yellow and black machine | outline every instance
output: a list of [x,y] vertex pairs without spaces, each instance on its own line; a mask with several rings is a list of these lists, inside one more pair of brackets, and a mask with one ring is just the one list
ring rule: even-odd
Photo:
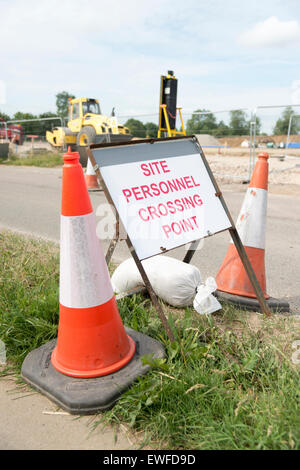
[[[181,108],[177,106],[177,85],[178,81],[175,77],[173,71],[168,71],[168,74],[165,76],[161,76],[160,92],[159,115],[159,119],[158,138],[167,133],[168,137],[172,137],[180,135],[186,135],[186,133],[182,117]],[[181,123],[181,131],[176,130],[176,117],[178,111]]]
[[132,136],[128,128],[118,124],[115,116],[108,117],[102,114],[100,108],[99,101],[91,98],[78,98],[74,99],[69,99],[68,112],[68,122],[66,127],[56,127],[51,131],[46,131],[46,140],[54,147],[63,148],[67,146],[71,147],[72,151],[78,151],[80,155],[80,162],[84,167],[87,162],[87,155],[86,150],[87,146],[93,143],[112,142],[132,140]]

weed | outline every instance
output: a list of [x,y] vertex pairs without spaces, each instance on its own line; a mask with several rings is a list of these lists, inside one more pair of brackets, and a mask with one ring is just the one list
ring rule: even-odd
[[49,340],[57,336],[58,310],[58,263],[59,259],[57,247],[53,244],[2,231],[0,238],[0,256],[1,260],[0,275],[0,337],[5,344],[8,358],[19,368],[28,352]]

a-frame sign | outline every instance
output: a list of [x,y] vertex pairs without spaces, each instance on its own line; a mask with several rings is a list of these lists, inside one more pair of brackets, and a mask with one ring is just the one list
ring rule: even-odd
[[88,153],[91,162],[108,201],[114,207],[117,217],[115,240],[111,241],[107,255],[109,261],[118,240],[120,220],[127,234],[126,241],[152,301],[171,341],[175,339],[156,295],[141,262],[142,260],[168,251],[183,245],[191,244],[183,261],[190,262],[200,239],[228,230],[256,294],[262,312],[270,316],[271,314],[224,199],[202,150],[195,136],[137,140],[121,143],[107,143],[89,146]]

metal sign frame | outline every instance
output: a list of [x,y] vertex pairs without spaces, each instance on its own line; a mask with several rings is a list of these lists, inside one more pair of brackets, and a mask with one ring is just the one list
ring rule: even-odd
[[[196,137],[192,135],[190,136],[185,136],[157,139],[144,139],[125,142],[120,142],[96,144],[90,145],[87,149],[88,156],[108,202],[114,207],[116,215],[116,231],[114,239],[111,240],[106,256],[107,263],[109,263],[119,238],[119,231],[120,223],[119,214],[117,209],[102,176],[100,168],[97,163],[92,152],[93,150],[116,146],[126,146],[137,145],[144,143],[151,145],[157,142],[187,139],[192,140],[198,151],[215,190],[215,196],[218,197],[232,226],[223,230],[229,230],[230,235],[256,295],[262,312],[268,316],[272,315],[270,310],[266,302],[262,291],[239,235],[227,205],[206,159],[203,151]],[[139,271],[152,302],[159,316],[171,342],[174,342],[174,336],[150,281],[130,239],[126,230],[126,243]],[[191,242],[188,250],[183,260],[186,264],[190,262],[201,239],[197,239]]]

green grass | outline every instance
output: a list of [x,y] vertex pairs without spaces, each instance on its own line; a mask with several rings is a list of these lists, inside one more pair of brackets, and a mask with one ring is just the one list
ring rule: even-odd
[[[153,366],[152,371],[137,381],[120,399],[112,409],[94,416],[94,427],[101,423],[121,424],[132,431],[140,444],[160,449],[300,449],[300,389],[299,366],[292,363],[292,342],[300,338],[300,323],[297,318],[278,316],[268,319],[254,313],[240,312],[228,305],[219,313],[209,316],[200,316],[191,309],[181,310],[163,305],[176,338],[176,342],[171,345],[149,300],[141,295],[119,300],[118,305],[124,324],[161,341],[166,348],[167,356],[165,360],[155,360],[150,356],[143,357],[143,361]],[[59,255],[58,246],[2,231],[0,241],[1,258],[0,269],[0,338],[5,342],[10,366],[18,372],[27,352],[57,336]]]
[[44,342],[56,337],[57,333],[58,313],[58,283],[59,275],[58,271],[59,255],[57,245],[32,239],[8,232],[0,232],[0,338],[6,345],[8,359],[19,369],[27,353]]
[[57,166],[62,165],[63,161],[62,154],[60,153],[46,152],[42,152],[44,153],[30,154],[28,156],[22,157],[15,155],[10,156],[9,160],[0,160],[1,164],[9,165],[26,166],[31,166],[51,168]]

